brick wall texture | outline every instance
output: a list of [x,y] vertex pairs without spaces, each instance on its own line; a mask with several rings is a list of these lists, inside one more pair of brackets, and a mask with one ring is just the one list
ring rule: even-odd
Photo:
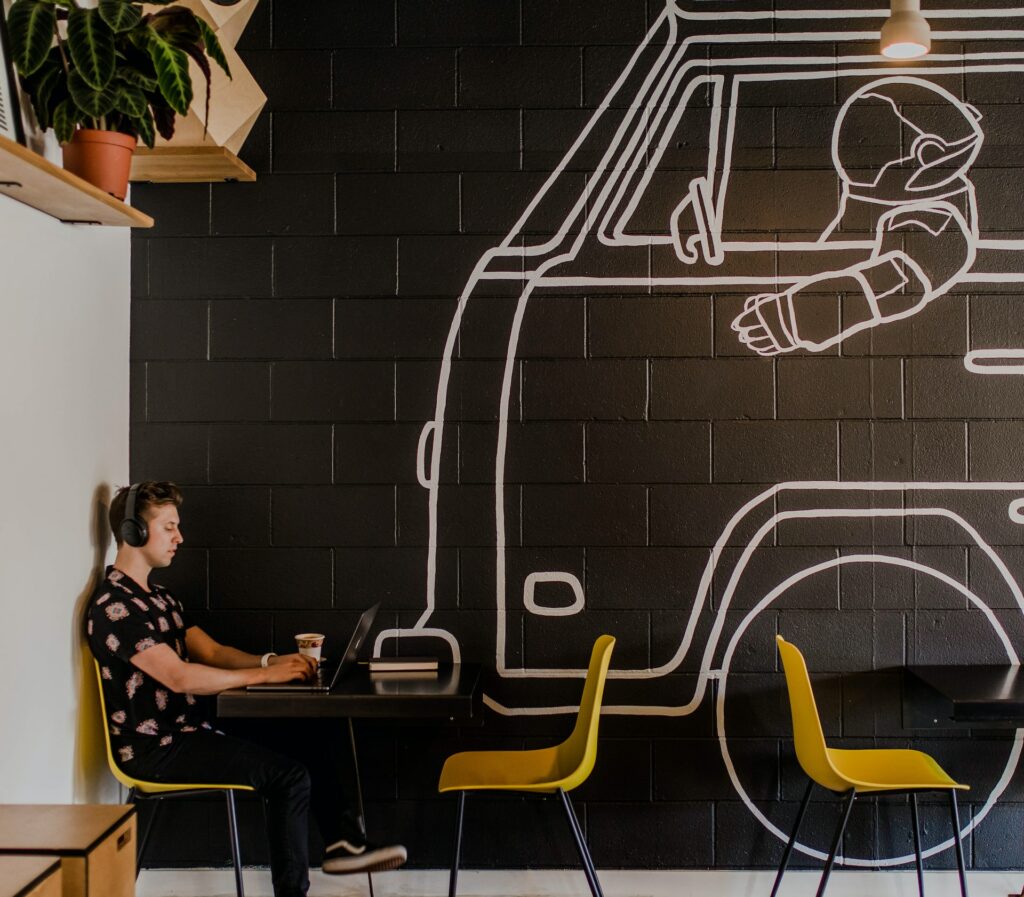
[[[972,868],[1024,867],[1024,803],[1018,781],[993,794],[1014,756],[1009,732],[904,728],[898,668],[907,663],[1004,662],[1023,646],[1024,537],[1007,509],[1021,495],[1024,394],[1019,376],[978,374],[964,365],[968,351],[1024,348],[1020,316],[1024,71],[984,69],[985,53],[1019,49],[997,16],[973,37],[961,20],[928,61],[896,68],[879,60],[876,44],[835,32],[878,29],[880,20],[820,18],[803,2],[682,3],[693,16],[669,17],[658,0],[262,0],[238,48],[270,99],[241,155],[259,173],[256,184],[135,185],[132,200],[158,223],[133,235],[131,479],[172,478],[184,486],[184,547],[165,578],[213,636],[254,652],[287,650],[295,631],[322,630],[337,647],[367,604],[383,601],[378,626],[402,631],[384,650],[450,654],[445,642],[413,635],[432,595],[430,626],[452,633],[464,659],[483,662],[487,696],[513,713],[488,711],[484,727],[360,725],[371,836],[404,841],[415,867],[447,864],[455,803],[435,793],[442,759],[459,748],[546,745],[567,732],[569,716],[513,712],[574,704],[593,638],[605,631],[618,636],[611,680],[596,773],[574,796],[598,867],[759,867],[777,862],[782,845],[766,824],[789,828],[806,781],[795,763],[775,634],[805,649],[826,733],[836,746],[922,746],[971,789],[962,818],[988,817],[965,840]],[[573,866],[573,844],[554,803],[484,798],[469,802],[464,860],[470,867]],[[219,803],[170,808],[161,826],[178,833],[150,856],[154,866],[226,862]],[[843,854],[889,861],[913,849],[906,798],[857,804]],[[732,325],[754,298],[797,284],[797,311],[771,299],[761,308],[778,352],[755,353]],[[804,844],[826,850],[840,805],[822,792],[810,810]],[[921,820],[929,848],[949,837],[945,803],[924,799]],[[266,861],[258,807],[245,806],[246,857]],[[694,189],[708,178],[712,235],[702,242]],[[965,172],[949,147],[976,139],[975,125],[985,137]],[[831,138],[845,107],[850,107],[835,150],[857,197],[846,200]],[[857,279],[850,271],[886,253],[894,258]],[[849,105],[857,90],[877,81],[875,97]],[[954,864],[947,849],[928,859],[930,868]],[[730,21],[738,8],[766,17]]]

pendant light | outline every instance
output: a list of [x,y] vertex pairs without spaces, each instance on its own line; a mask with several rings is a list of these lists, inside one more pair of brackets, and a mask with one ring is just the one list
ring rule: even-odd
[[920,0],[891,0],[891,14],[881,29],[880,50],[882,55],[891,59],[911,59],[921,57],[929,52],[931,44],[930,26],[920,11]]

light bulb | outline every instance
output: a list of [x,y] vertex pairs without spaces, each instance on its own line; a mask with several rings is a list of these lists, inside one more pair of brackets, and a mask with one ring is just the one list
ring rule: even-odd
[[880,37],[880,51],[884,57],[894,59],[914,59],[929,53],[931,43],[930,26],[920,11],[920,0],[891,0],[891,15],[882,27]]

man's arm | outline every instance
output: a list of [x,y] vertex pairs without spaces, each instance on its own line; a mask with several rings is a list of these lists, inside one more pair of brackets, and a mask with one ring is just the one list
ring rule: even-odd
[[299,655],[277,658],[279,662],[262,669],[256,656],[256,667],[228,669],[218,668],[205,663],[184,662],[169,645],[159,644],[132,655],[131,661],[136,667],[174,692],[207,695],[216,694],[229,689],[267,683],[281,683],[309,678],[309,664]]
[[197,625],[192,625],[187,629],[185,639],[189,659],[199,663],[227,670],[242,669],[260,666],[260,657],[219,643],[211,637]]
[[[261,657],[217,642],[198,626],[193,624],[186,631],[186,645],[189,658],[201,664],[225,670],[245,669],[260,666]],[[282,656],[274,655],[269,658],[269,665],[277,665],[290,662],[295,658],[299,658],[300,662],[305,668],[308,676],[312,676],[316,669],[316,662],[313,658],[297,654],[291,654]]]

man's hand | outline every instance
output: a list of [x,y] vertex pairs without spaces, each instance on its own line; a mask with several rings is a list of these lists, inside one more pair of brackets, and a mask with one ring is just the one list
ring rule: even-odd
[[268,665],[265,671],[271,677],[264,680],[269,683],[282,683],[297,680],[310,681],[315,677],[318,665],[314,658],[296,653],[286,655],[272,656],[268,659]]

